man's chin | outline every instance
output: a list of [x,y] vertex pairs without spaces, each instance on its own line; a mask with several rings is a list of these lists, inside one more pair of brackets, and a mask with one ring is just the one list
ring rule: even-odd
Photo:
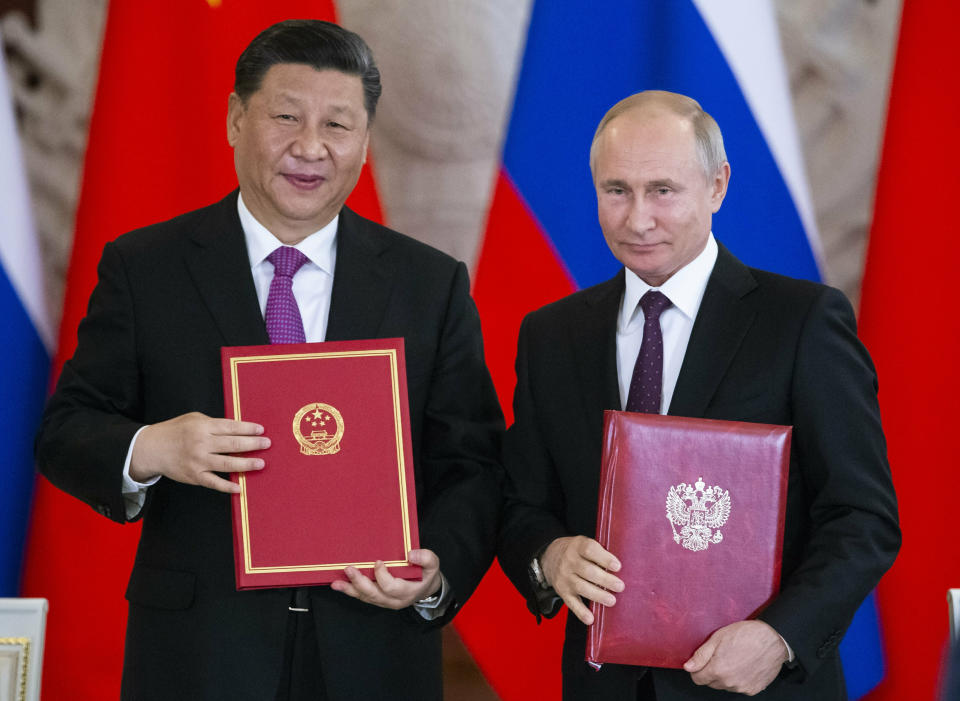
[[639,265],[635,260],[631,264],[627,264],[627,268],[643,281],[652,287],[659,287],[671,277],[676,270],[668,265],[656,266],[650,265],[649,260]]
[[320,228],[332,219],[339,211],[343,203],[322,202],[286,202],[279,211],[283,218],[293,224],[307,226],[313,223],[320,222]]
[[666,274],[669,269],[669,265],[667,261],[663,260],[663,255],[658,255],[655,251],[648,254],[632,254],[624,257],[620,260],[629,269],[642,279],[648,276],[655,276]]

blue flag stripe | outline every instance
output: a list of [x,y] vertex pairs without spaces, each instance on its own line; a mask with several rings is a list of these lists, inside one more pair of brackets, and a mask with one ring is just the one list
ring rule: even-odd
[[881,642],[881,632],[875,592],[872,592],[858,610],[839,648],[849,697],[854,700],[861,698],[879,684],[883,678],[886,667]]
[[0,268],[0,316],[4,321],[3,370],[0,374],[0,445],[5,446],[0,471],[3,486],[0,491],[0,596],[14,596],[18,594],[24,542],[34,480],[32,444],[45,397],[50,362],[41,339],[2,268]]
[[0,42],[0,151],[4,156],[0,163],[0,313],[3,322],[0,382],[0,441],[4,452],[0,462],[0,596],[16,596],[19,592],[25,538],[34,480],[32,443],[46,393],[50,360],[45,342],[52,344],[53,333],[47,321],[38,243],[34,232],[26,184],[21,163],[19,143],[7,83],[2,42]]

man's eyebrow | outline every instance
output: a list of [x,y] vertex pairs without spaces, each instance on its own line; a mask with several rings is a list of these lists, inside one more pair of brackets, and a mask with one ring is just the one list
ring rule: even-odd
[[625,180],[613,178],[615,179],[608,179],[601,182],[599,186],[606,188],[614,188],[629,189],[628,185]]
[[644,185],[648,189],[657,189],[663,187],[668,187],[674,189],[682,189],[681,185],[669,178],[663,178],[649,181]]
[[[275,98],[276,102],[284,102],[299,106],[305,101],[295,93],[280,91]],[[329,109],[333,112],[338,114],[345,113],[353,113],[353,107],[346,102],[340,103],[336,102],[328,105]]]
[[290,92],[279,92],[276,96],[276,101],[283,101],[295,104],[299,104],[303,101],[295,94]]

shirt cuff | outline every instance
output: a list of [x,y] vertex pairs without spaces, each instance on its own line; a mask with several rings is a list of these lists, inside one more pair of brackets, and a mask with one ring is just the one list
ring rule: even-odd
[[783,636],[778,633],[779,637],[783,642],[787,650],[788,654],[788,659],[786,663],[787,664],[793,663],[795,660],[795,655],[791,647],[787,641],[783,637]]
[[420,616],[426,620],[431,621],[441,617],[445,614],[452,600],[452,592],[445,577],[441,571],[441,587],[439,595],[435,595],[414,603],[412,606]]
[[159,475],[143,483],[138,482],[132,479],[129,474],[133,450],[138,436],[146,426],[143,426],[136,432],[131,440],[126,456],[123,468],[121,492],[125,502],[125,517],[129,522],[138,516],[144,505],[147,489],[160,479]]

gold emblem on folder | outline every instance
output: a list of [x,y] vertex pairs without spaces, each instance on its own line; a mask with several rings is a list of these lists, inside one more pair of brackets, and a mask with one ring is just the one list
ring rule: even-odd
[[344,433],[344,424],[342,416],[338,410],[330,405],[321,403],[312,403],[303,407],[298,411],[293,420],[293,433],[300,446],[301,453],[308,455],[327,455],[337,453],[340,449],[340,442]]

